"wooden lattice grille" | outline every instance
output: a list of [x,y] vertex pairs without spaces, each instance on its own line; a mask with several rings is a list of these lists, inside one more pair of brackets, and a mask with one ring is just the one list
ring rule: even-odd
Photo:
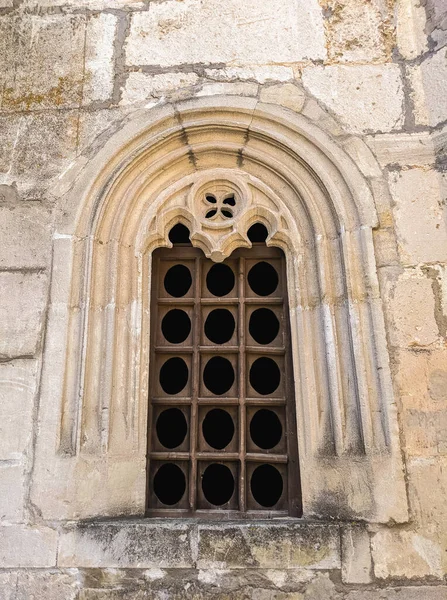
[[280,250],[255,243],[251,250],[239,250],[223,263],[215,263],[205,257],[201,251],[188,245],[176,245],[172,250],[162,249],[154,252],[151,318],[151,360],[148,459],[148,514],[153,516],[230,515],[236,517],[301,515],[296,433],[284,256]]

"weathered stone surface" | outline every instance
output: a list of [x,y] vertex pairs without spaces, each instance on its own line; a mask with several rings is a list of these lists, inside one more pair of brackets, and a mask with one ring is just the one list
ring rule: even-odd
[[362,584],[366,584],[372,582],[372,572],[373,568],[372,561],[369,535],[365,528],[357,527],[344,528],[342,534],[342,578],[345,583]]
[[379,579],[412,579],[426,577],[442,578],[443,573],[442,566],[442,549],[438,542],[411,531],[392,531],[382,530],[372,536],[372,551],[375,576]]
[[193,566],[194,560],[190,529],[186,523],[175,521],[148,521],[144,523],[135,524],[124,521],[120,523],[101,523],[101,522],[81,524],[62,533],[59,544],[58,565],[62,567],[103,567],[164,568],[168,567],[185,568]]
[[413,89],[411,94],[414,104],[414,111],[416,124],[435,126],[447,119],[447,103],[445,99],[447,95],[447,66],[446,49],[442,47],[439,51],[425,59],[420,65],[415,65],[409,69],[409,75]]
[[15,522],[20,522],[23,520],[24,500],[25,485],[23,464],[18,464],[4,463],[0,460],[0,521]]
[[396,32],[397,44],[400,54],[407,59],[414,59],[428,49],[428,40],[425,32],[426,16],[423,4],[417,0],[398,0],[396,7]]
[[366,141],[374,153],[379,163],[383,167],[388,165],[415,166],[433,165],[436,159],[435,152],[435,146],[433,137],[429,132],[409,133],[378,134],[371,136],[367,136]]
[[113,80],[112,67],[113,41],[116,17],[109,14],[88,16],[82,15],[47,15],[11,16],[0,21],[0,39],[3,45],[0,49],[0,65],[2,94],[0,100],[0,106],[3,111],[34,110],[49,108],[73,107],[95,100],[102,100],[109,97]]
[[198,97],[203,96],[225,95],[244,96],[256,96],[258,92],[258,86],[256,83],[246,82],[210,82],[204,84],[201,90],[196,94]]
[[447,11],[444,2],[440,2],[437,0],[422,0],[421,3],[424,7],[426,12],[426,24],[425,29],[429,37],[433,49],[439,48],[443,46],[447,40]]
[[[178,64],[230,62],[234,65],[257,64],[291,63],[306,59],[321,59],[325,57],[323,19],[317,0],[285,3],[281,0],[270,0],[260,3],[256,0],[247,0],[242,3],[235,0],[226,3],[224,11],[220,2],[213,0],[203,3],[198,0],[185,0],[177,3],[167,2],[153,3],[150,11],[133,15],[129,37],[126,44],[126,61],[128,65],[156,65],[169,66]],[[219,19],[213,18],[218,13]]]
[[[0,200],[0,237],[4,245],[0,257],[0,268],[32,268],[47,267],[50,259],[51,251],[51,239],[52,217],[49,207],[37,202],[22,202],[13,204],[7,203],[3,207]],[[2,194],[0,190],[0,199]]]
[[0,272],[0,356],[11,358],[23,356],[32,356],[36,353],[40,340],[43,323],[43,314],[45,309],[47,278],[45,273],[9,272]]
[[349,592],[345,600],[445,600],[447,593],[447,587],[443,586],[438,586],[434,587],[416,585],[412,587],[402,586],[389,589],[371,590],[358,590]]
[[37,527],[33,527],[22,525],[4,525],[0,527],[0,564],[2,568],[41,567],[53,567],[56,563],[57,533],[52,529],[43,526]]
[[403,91],[399,66],[390,65],[334,66],[316,66],[308,67],[303,70],[303,83],[306,89],[338,116],[348,132],[356,133],[382,131],[388,131],[401,128],[403,123]]
[[138,72],[134,72],[129,74],[120,104],[125,105],[141,102],[149,99],[152,100],[161,98],[167,95],[171,95],[180,89],[185,93],[185,91],[198,83],[199,79],[198,75],[194,73],[170,73],[154,75]]
[[436,262],[447,260],[447,229],[446,225],[447,211],[441,192],[441,175],[435,171],[423,169],[411,169],[395,172],[391,172],[389,178],[390,188],[395,205],[394,210],[399,250],[404,264],[412,264]]
[[52,8],[61,7],[68,7],[72,9],[81,9],[102,10],[106,9],[131,10],[140,10],[145,8],[145,4],[144,0],[25,0],[26,6],[36,9],[38,7]]
[[328,53],[329,59],[346,62],[377,62],[389,58],[393,42],[392,14],[380,0],[374,0],[368,3],[361,0],[320,0],[326,15],[326,22]]
[[300,112],[304,105],[305,99],[303,91],[295,85],[288,83],[289,84],[276,85],[267,87],[261,90],[260,98],[262,102],[278,104],[290,109],[296,112]]
[[210,525],[199,525],[198,568],[211,568],[222,569],[246,567],[258,567],[263,569],[294,568],[324,569],[339,568],[340,554],[338,528],[296,524],[260,524],[255,525],[245,524],[228,526]]
[[231,66],[220,69],[205,69],[205,75],[209,78],[214,80],[223,81],[252,80],[261,84],[270,81],[287,81],[294,78],[293,70],[291,67],[271,65],[263,66],[255,66],[233,67]]
[[37,361],[31,360],[16,360],[0,364],[0,460],[19,460],[26,449],[31,438],[32,424],[32,415],[34,399],[38,383],[37,379],[38,365]]
[[0,127],[5,134],[5,139],[0,140],[0,168],[4,175],[0,175],[0,182],[17,186],[19,197],[23,200],[41,201],[44,197],[50,179],[61,174],[75,157],[78,138],[79,115],[77,111],[63,111],[59,110],[27,113],[19,118],[4,115],[0,116]]
[[392,291],[391,308],[394,319],[394,329],[390,332],[391,344],[402,347],[429,347],[438,340],[439,332],[435,317],[435,301],[431,281],[420,272],[408,271],[402,275],[394,285]]
[[81,585],[81,579],[76,571],[70,572],[63,572],[55,570],[49,571],[45,571],[31,570],[30,572],[22,571],[18,573],[16,595],[14,600],[36,600],[40,599],[51,600],[77,600],[79,589]]

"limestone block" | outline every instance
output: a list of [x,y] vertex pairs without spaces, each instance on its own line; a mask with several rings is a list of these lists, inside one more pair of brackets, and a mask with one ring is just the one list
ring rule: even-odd
[[0,140],[0,167],[5,174],[3,179],[0,175],[0,183],[16,183],[21,200],[42,200],[50,179],[61,174],[75,157],[78,140],[78,126],[79,116],[78,111],[68,111],[45,111],[25,114],[18,119],[12,115],[5,115],[0,117],[0,128],[8,138],[4,144]]
[[400,72],[398,65],[388,64],[384,65],[342,65],[306,67],[303,71],[303,83],[305,88],[339,117],[348,132],[356,133],[383,131],[388,131],[400,128],[403,124],[403,90]]
[[261,101],[266,103],[279,104],[296,112],[300,112],[304,105],[305,99],[303,91],[299,88],[291,83],[286,84],[270,86],[262,89],[260,97]]
[[21,522],[23,518],[24,500],[25,485],[23,467],[21,464],[16,464],[4,463],[0,461],[0,521],[15,522]]
[[90,15],[86,28],[84,67],[85,69],[85,76],[84,85],[82,91],[82,104],[87,105],[95,101],[105,101],[111,98],[113,90],[115,73],[114,56],[114,43],[117,24],[117,16],[107,13]]
[[446,100],[447,94],[447,64],[446,49],[442,48],[432,55],[427,58],[420,64],[409,68],[409,76],[412,87],[411,95],[414,105],[415,122],[419,125],[426,125],[435,126],[447,119],[447,104]]
[[113,73],[112,68],[113,39],[116,17],[112,15],[48,15],[8,16],[0,21],[0,72],[2,93],[0,103],[2,111],[39,110],[46,108],[63,108],[74,107],[93,100],[104,100],[111,94]]
[[122,96],[121,105],[125,105],[142,102],[148,99],[158,99],[177,91],[181,88],[190,88],[198,83],[199,79],[198,75],[194,73],[170,73],[154,75],[140,72],[134,72],[129,74]]
[[145,8],[144,0],[25,0],[24,5],[31,8],[44,7],[53,8],[61,6],[73,9],[89,9],[93,10],[114,9],[140,10]]
[[0,527],[0,566],[3,568],[40,567],[53,567],[56,563],[57,533],[52,529],[43,526],[37,527],[30,527],[23,525],[4,525]]
[[414,273],[410,271],[399,277],[391,291],[390,305],[392,318],[394,319],[394,326],[389,333],[392,345],[403,347],[428,347],[438,341],[439,332],[435,317],[435,303],[431,281],[419,272]]
[[[447,515],[447,504],[445,500],[447,493],[447,480],[446,476],[447,464],[447,456],[439,456],[437,457],[412,457],[407,462],[409,493],[415,519],[420,528],[433,534],[435,533],[441,535],[444,546],[447,541],[447,532],[445,526]],[[444,569],[447,570],[447,557],[444,557]]]
[[204,84],[203,88],[195,95],[199,97],[202,96],[227,95],[244,96],[251,97],[256,96],[258,92],[258,85],[250,82],[237,82],[233,83],[227,82],[210,82]]
[[412,579],[425,577],[442,578],[442,547],[433,540],[411,531],[403,531],[381,530],[372,536],[372,550],[375,576],[379,579]]
[[406,449],[408,456],[435,456],[439,454],[447,454],[447,410],[443,409],[436,411],[429,411],[414,409],[405,409],[402,415],[402,422],[405,432]]
[[0,356],[9,358],[34,355],[38,349],[43,323],[43,313],[45,309],[47,278],[45,273],[9,272],[0,272]]
[[123,521],[119,523],[104,523],[98,522],[79,526],[72,529],[68,528],[61,534],[58,557],[58,565],[62,567],[122,567],[145,568],[185,568],[193,566],[191,539],[187,523],[175,522],[149,522],[136,524]]
[[2,250],[0,254],[0,268],[36,268],[48,266],[51,254],[51,238],[52,216],[48,207],[36,202],[29,202],[12,205],[2,205],[0,192],[0,238],[2,242]]
[[205,69],[205,75],[209,78],[214,80],[223,81],[252,80],[262,84],[271,81],[287,81],[294,78],[293,70],[291,67],[272,65],[262,66],[252,65],[254,66],[234,67],[230,66],[220,69]]
[[447,38],[447,9],[444,1],[437,0],[424,0],[420,3],[424,6],[427,16],[427,20],[425,29],[429,36],[430,41],[433,48],[436,49],[445,45]]
[[390,172],[389,183],[395,206],[394,211],[399,251],[404,264],[415,264],[427,262],[443,262],[447,260],[447,208],[444,204],[441,192],[441,175],[435,171],[419,169],[410,169],[397,172]]
[[384,3],[379,0],[368,2],[361,0],[322,0],[321,4],[325,9],[327,17],[326,23],[328,52],[329,59],[346,62],[373,62],[385,60],[390,55],[393,39],[391,25],[392,16],[384,7]]
[[434,141],[431,133],[426,132],[410,133],[377,134],[366,138],[366,142],[374,153],[379,163],[383,167],[388,165],[417,166],[434,165],[436,157]]
[[0,573],[0,600],[16,600],[17,581],[18,577],[18,571],[5,571]]
[[370,590],[361,590],[351,591],[346,595],[346,600],[444,600],[447,596],[447,586],[418,586],[399,586],[399,588],[394,588]]
[[292,568],[323,569],[340,568],[339,528],[327,526],[303,526],[299,524],[259,524],[255,526],[243,524],[230,526],[208,525],[199,525],[198,557],[197,564],[200,569],[216,569],[247,568],[254,567],[264,569]]
[[32,415],[34,399],[38,383],[37,378],[38,365],[37,361],[24,359],[0,363],[0,460],[11,460],[20,459],[25,451],[31,438],[32,426]]
[[352,583],[363,584],[372,582],[372,561],[370,543],[368,532],[364,528],[356,527],[348,527],[343,530],[342,537],[342,580],[346,583]]
[[63,572],[55,570],[47,571],[29,570],[31,571],[20,571],[18,574],[16,595],[13,600],[74,600],[78,598],[78,592],[81,586],[81,581],[76,571],[68,572]]
[[321,10],[317,0],[296,0],[290,3],[279,0],[266,0],[262,3],[257,0],[230,0],[223,5],[217,0],[202,2],[198,0],[185,0],[175,3],[166,1],[152,4],[150,11],[132,14],[130,33],[126,45],[126,64],[131,65],[153,65],[170,66],[178,64],[229,63],[233,66],[282,63],[291,63],[307,59],[323,59],[325,55],[324,28]]
[[423,4],[418,0],[398,0],[396,7],[396,32],[397,44],[400,54],[407,59],[414,59],[428,49],[428,42],[426,34],[424,30],[426,19],[426,15]]

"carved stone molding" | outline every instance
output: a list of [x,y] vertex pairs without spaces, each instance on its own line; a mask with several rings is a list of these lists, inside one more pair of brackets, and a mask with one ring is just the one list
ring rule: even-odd
[[[101,514],[140,514],[144,511],[146,431],[148,393],[151,254],[156,247],[170,246],[168,232],[178,222],[190,228],[192,243],[214,261],[222,261],[237,248],[251,246],[246,234],[251,224],[262,222],[268,230],[267,244],[281,247],[286,255],[304,515],[357,518],[375,521],[406,520],[407,510],[381,303],[375,265],[371,228],[378,224],[370,187],[346,152],[302,116],[249,99],[213,97],[183,103],[144,114],[115,134],[95,156],[80,163],[60,184],[64,201],[54,242],[54,269],[40,416],[45,433],[38,442],[34,501],[37,505],[43,490],[52,490],[52,499],[44,502],[48,515],[89,516]],[[92,502],[86,504],[83,483],[84,478]]]

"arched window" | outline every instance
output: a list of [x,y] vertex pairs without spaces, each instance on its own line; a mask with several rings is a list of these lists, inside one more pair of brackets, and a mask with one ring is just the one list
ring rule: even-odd
[[[235,261],[238,255],[249,261],[255,249],[247,231],[257,223],[267,230],[266,247],[274,252],[264,261],[278,260],[274,254],[282,251],[285,276],[281,275],[281,299],[290,314],[290,352],[295,380],[293,393],[300,466],[303,518],[356,519],[376,522],[405,521],[408,515],[372,232],[378,222],[371,187],[341,146],[303,116],[250,98],[210,97],[155,109],[127,124],[90,157],[83,156],[57,184],[61,207],[54,236],[52,282],[42,383],[32,502],[51,519],[114,515],[144,515],[147,509],[148,399],[161,374],[154,365],[163,353],[151,357],[151,294],[158,270],[156,253],[172,247],[169,232],[179,223],[190,230],[191,250],[205,269]],[[193,370],[199,386],[202,362]],[[194,292],[194,303],[202,299],[203,287]],[[200,407],[193,423],[198,432]],[[239,391],[230,396],[240,402]]]
[[[235,250],[225,262],[215,263],[185,241],[188,233],[184,226],[176,225],[170,234],[174,249],[162,249],[154,251],[152,272],[150,401],[148,427],[148,516],[189,516],[193,515],[250,517],[301,516],[301,504],[297,452],[296,425],[285,263],[283,251],[253,240],[267,238],[267,231],[263,225],[252,225],[247,236],[253,243],[252,249]],[[217,211],[211,216],[217,223],[221,218]]]

